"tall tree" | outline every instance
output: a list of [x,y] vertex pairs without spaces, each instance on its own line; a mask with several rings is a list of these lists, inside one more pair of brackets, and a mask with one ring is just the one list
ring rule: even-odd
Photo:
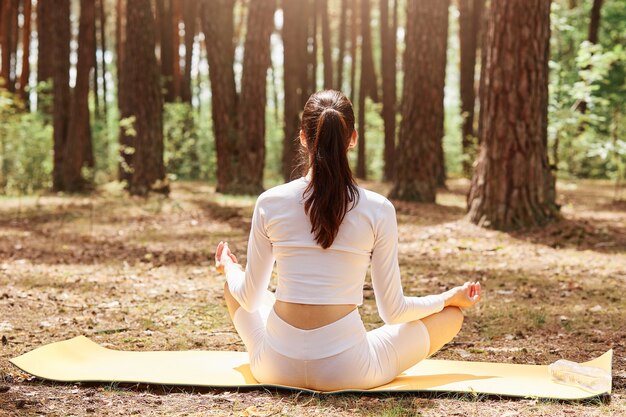
[[217,159],[217,183],[216,192],[228,192],[236,187],[236,182],[238,154],[237,95],[234,74],[234,24],[233,20],[234,6],[234,0],[217,0],[210,4],[205,0],[202,4],[202,27],[205,37],[205,44],[210,71],[209,74],[211,87],[212,117]]
[[459,0],[459,27],[460,49],[460,86],[461,110],[463,118],[462,129],[462,150],[465,157],[463,164],[463,171],[468,177],[471,173],[473,161],[473,151],[474,139],[476,135],[474,128],[475,98],[476,100],[475,87],[475,69],[478,43],[483,6],[485,0]]
[[104,119],[106,123],[108,111],[107,94],[107,71],[105,54],[107,49],[106,48],[106,22],[105,5],[104,7],[105,0],[98,0],[99,8],[99,13],[98,11],[100,34],[100,47],[101,55],[102,77],[103,103]]
[[4,86],[8,91],[15,92],[15,81],[16,37],[18,0],[4,0],[1,5],[2,15],[0,30],[1,41],[0,46],[2,50],[1,61],[0,76],[4,81]]
[[318,0],[309,0],[308,7],[312,12],[308,14],[309,18],[308,23],[308,39],[309,45],[308,49],[310,53],[308,57],[308,72],[309,76],[308,95],[310,95],[316,91],[317,91],[317,72],[318,50],[317,36],[318,36]]
[[[601,9],[603,4],[603,0],[593,0],[588,29],[588,34],[587,39],[590,43],[595,44],[598,42],[598,36],[600,24],[601,16]],[[586,113],[588,105],[585,100],[580,100],[576,105],[576,109],[582,113]],[[583,129],[584,125],[581,125],[581,132]]]
[[[162,97],[159,86],[159,69],[155,55],[155,26],[149,0],[133,0],[126,2],[126,27],[121,86],[126,92],[119,98],[125,102],[120,104],[121,117],[133,121],[134,135],[132,141],[134,151],[131,162],[132,172],[129,187],[130,194],[145,195],[151,191],[168,193],[169,188],[165,179],[165,171],[163,159]],[[128,132],[122,129],[121,135],[126,137]]]
[[80,15],[75,87],[72,94],[68,134],[66,140],[63,167],[64,189],[71,192],[81,191],[84,187],[85,181],[81,174],[82,169],[86,164],[93,167],[93,156],[91,142],[90,114],[88,101],[89,91],[89,79],[91,70],[94,65],[95,51],[95,0],[80,0]]
[[380,0],[380,26],[381,48],[381,65],[383,96],[383,103],[382,114],[384,122],[384,159],[383,180],[392,180],[394,175],[394,161],[396,122],[396,103],[397,99],[396,86],[396,74],[397,40],[396,36],[397,28],[397,0],[393,0],[393,16],[390,21],[389,14],[389,0]]
[[276,0],[257,0],[249,4],[248,21],[244,48],[245,48],[239,105],[240,125],[240,156],[242,157],[240,175],[240,192],[255,194],[263,190],[263,175],[265,155],[265,119],[267,72],[270,65],[270,37],[274,27],[274,14],[276,6]]
[[172,0],[156,0],[156,6],[158,21],[158,29],[160,37],[160,41],[159,45],[162,82],[164,89],[164,97],[166,102],[173,102],[176,98],[174,87],[174,42],[173,44],[174,35],[172,5]]
[[419,3],[411,1],[407,4],[406,45],[404,59],[404,78],[398,151],[396,159],[396,173],[391,196],[397,199],[427,202],[434,202],[437,182],[441,169],[444,107],[443,106],[446,58],[448,15],[449,0],[425,0]]
[[600,24],[601,14],[601,9],[603,4],[603,0],[593,0],[589,26],[588,31],[588,41],[594,44],[598,43],[598,36]]
[[307,94],[307,15],[306,10],[302,11],[303,3],[298,0],[284,0],[282,4],[284,17],[283,22],[284,68],[284,134],[282,160],[283,176],[284,180],[288,181],[299,174],[296,170],[298,163],[298,156],[296,151],[299,145],[298,136],[300,128],[300,112],[308,98]]
[[180,42],[179,25],[182,19],[181,0],[172,0],[172,38],[173,72],[172,86],[173,90],[174,99],[180,98],[181,94],[181,78],[180,55]]
[[118,170],[118,179],[126,184],[130,184],[132,177],[132,163],[134,148],[134,138],[130,129],[123,122],[125,117],[133,113],[132,102],[128,96],[127,98],[128,90],[125,86],[125,82],[130,78],[125,76],[125,47],[127,35],[126,32],[127,23],[126,14],[126,0],[116,0],[116,49],[117,83],[117,95],[120,118],[121,118],[119,136],[119,148],[120,154]]
[[350,11],[350,55],[351,59],[350,82],[350,98],[353,103],[356,98],[357,100],[356,91],[356,76],[357,62],[358,40],[359,28],[360,24],[359,17],[359,0],[351,0]]
[[[244,61],[241,88],[241,98],[237,92],[233,67],[234,59],[234,0],[217,0],[202,2],[202,27],[205,35],[212,94],[212,110],[217,156],[217,192],[255,194],[262,190],[262,172],[264,156],[264,125],[266,82],[266,73],[269,63],[269,42],[272,29],[275,0],[256,0],[250,4],[244,54]],[[243,151],[251,155],[242,155]]]
[[[56,6],[50,1],[37,1],[36,10],[37,50],[37,84],[47,83],[48,88],[44,90],[40,84],[37,93],[37,106],[40,111],[46,114],[51,114],[53,110],[50,97],[53,88],[50,83],[53,77],[53,68],[57,60],[62,58],[54,56],[57,37],[53,29],[55,23],[53,17],[57,15],[54,10]],[[63,1],[59,7],[65,9],[65,5]],[[67,38],[68,48],[70,40]],[[58,36],[64,36],[64,32]]]
[[[51,8],[52,2],[38,1],[38,36],[41,42],[39,46],[39,58],[44,57],[51,60],[50,67],[44,70],[51,71],[53,99],[52,103],[54,152],[53,162],[53,189],[57,191],[65,190],[64,179],[64,159],[69,125],[70,89],[69,85],[70,75],[70,43],[71,39],[70,18],[70,0],[59,0]],[[49,42],[41,37],[53,33]],[[50,48],[49,52],[44,53],[41,49],[44,45]],[[43,3],[48,5],[40,9],[39,4]],[[47,81],[47,78],[39,78],[40,81]],[[40,77],[45,76],[39,73]]]
[[371,98],[374,102],[379,102],[378,85],[374,61],[371,28],[371,11],[370,0],[361,0],[361,77],[365,79],[364,83],[366,96]]
[[548,64],[550,32],[550,0],[492,0],[489,12],[488,34],[486,39],[484,61],[485,90],[481,99],[480,118],[483,125],[480,152],[468,197],[469,219],[476,224],[501,230],[506,230],[543,224],[558,215],[552,176],[548,163],[547,145]]
[[183,0],[183,19],[185,32],[184,39],[185,51],[184,68],[181,81],[181,100],[191,104],[191,75],[194,39],[196,32],[196,26],[198,7],[197,0]]
[[19,88],[18,92],[23,101],[26,102],[28,97],[27,87],[28,85],[30,73],[30,48],[31,26],[31,19],[32,5],[31,0],[24,0],[22,12],[23,16],[22,37],[22,58],[21,71],[19,81]]
[[337,78],[335,88],[340,91],[343,90],[343,76],[344,68],[345,52],[347,36],[347,27],[348,4],[348,0],[341,0],[341,7],[339,27],[339,41],[338,39],[339,47],[339,52],[337,60]]
[[321,16],[322,33],[323,55],[324,86],[324,89],[333,89],[333,67],[332,58],[331,35],[329,14],[328,7],[328,0],[320,0],[319,9]]

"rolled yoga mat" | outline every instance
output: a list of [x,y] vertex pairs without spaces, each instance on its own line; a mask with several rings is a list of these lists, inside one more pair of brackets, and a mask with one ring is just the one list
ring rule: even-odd
[[[256,381],[250,371],[247,353],[228,351],[118,351],[105,348],[83,336],[79,336],[65,341],[48,344],[9,361],[29,374],[45,379],[66,382],[109,382],[218,387],[273,387],[311,391],[303,388],[263,384]],[[368,390],[353,390],[349,389],[333,392],[449,392],[490,394],[494,395],[572,400],[589,398],[610,393],[611,387],[601,392],[590,392],[576,386],[564,385],[552,381],[547,365],[532,365],[426,359],[407,370],[390,383]],[[599,368],[611,374],[612,349],[600,356],[581,365]]]

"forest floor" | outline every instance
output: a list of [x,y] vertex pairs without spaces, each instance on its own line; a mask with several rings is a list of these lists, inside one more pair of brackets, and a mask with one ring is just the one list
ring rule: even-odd
[[[244,350],[228,318],[221,291],[223,279],[211,264],[215,245],[223,239],[243,258],[254,199],[217,195],[210,186],[198,183],[175,183],[170,197],[130,198],[111,186],[88,196],[44,196],[0,199],[0,415],[105,415],[364,416],[626,416],[626,203],[612,203],[613,188],[609,183],[594,181],[562,181],[557,184],[563,219],[542,229],[510,234],[482,229],[464,221],[466,180],[451,180],[447,191],[440,192],[436,205],[397,203],[400,237],[400,260],[405,292],[416,295],[441,291],[468,280],[480,280],[485,294],[479,306],[466,312],[467,319],[460,335],[434,358],[517,363],[548,364],[562,357],[583,362],[614,348],[612,400],[578,403],[523,399],[497,399],[480,396],[368,395],[316,395],[281,391],[208,389],[202,390],[108,384],[92,385],[51,383],[32,378],[11,365],[7,360],[44,344],[83,334],[105,346],[123,350]],[[366,299],[361,311],[368,327],[380,326],[371,290],[366,290]],[[389,185],[365,182],[365,186],[385,194]]]

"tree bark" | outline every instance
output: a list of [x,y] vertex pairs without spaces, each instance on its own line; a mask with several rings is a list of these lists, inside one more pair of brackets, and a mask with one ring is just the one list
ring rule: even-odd
[[375,102],[379,102],[378,85],[373,55],[371,27],[371,13],[370,0],[361,0],[361,61],[361,77],[365,78],[365,82],[360,83],[361,86],[365,86],[366,90],[365,94]]
[[[44,90],[41,85],[38,86],[37,95],[37,107],[39,111],[45,114],[52,114],[53,100],[51,95],[53,88],[51,84],[56,58],[54,55],[56,36],[53,30],[54,25],[55,5],[50,1],[38,1],[36,7],[36,19],[37,41],[38,47],[37,52],[38,56],[37,61],[37,83],[40,84],[46,82],[50,84]],[[62,3],[59,7],[64,8],[66,4]]]
[[276,0],[255,0],[249,4],[248,21],[247,26],[241,86],[241,96],[239,102],[239,115],[242,121],[240,125],[240,149],[241,163],[239,171],[239,193],[250,194],[257,194],[263,191],[263,175],[265,156],[265,124],[267,73],[270,62],[270,36],[274,27],[273,19],[276,6]]
[[475,99],[476,101],[475,86],[475,71],[479,32],[479,27],[484,0],[459,0],[459,24],[460,56],[460,85],[461,111],[463,119],[462,128],[462,150],[465,157],[463,161],[463,171],[466,176],[471,176],[474,154],[474,146],[476,134],[474,127]]
[[269,43],[272,30],[275,0],[260,0],[250,3],[243,67],[241,99],[236,92],[233,64],[234,58],[234,0],[220,0],[215,2],[204,2],[201,16],[210,70],[209,72],[212,90],[212,110],[218,167],[217,172],[218,183],[216,188],[218,192],[238,194],[258,194],[262,189],[262,177],[264,158],[264,127],[266,96],[266,76],[269,63]]
[[396,174],[391,196],[398,199],[425,202],[434,202],[437,180],[440,174],[441,166],[444,109],[443,104],[445,75],[448,16],[449,1],[433,0],[424,0],[418,6],[417,2],[408,2],[406,33],[406,46],[404,58],[404,77],[402,105],[402,120],[400,125],[399,144],[396,161]]
[[384,160],[383,179],[389,181],[393,179],[394,175],[394,161],[396,121],[396,103],[397,99],[396,90],[396,72],[397,40],[396,36],[397,28],[397,0],[394,0],[393,13],[393,18],[390,26],[389,11],[389,0],[380,0],[380,9],[381,62],[383,90],[383,102],[382,115],[384,122]]
[[350,76],[350,98],[353,103],[357,99],[356,92],[356,79],[357,57],[358,44],[359,22],[359,0],[352,0],[350,10],[350,19],[351,23],[350,42],[351,69]]
[[174,83],[174,67],[173,44],[173,26],[172,9],[171,4],[172,0],[156,0],[156,6],[160,38],[160,58],[162,82],[164,91],[164,96],[165,102],[171,102],[175,101]]
[[132,175],[129,186],[130,194],[147,195],[150,191],[167,193],[169,189],[165,176],[163,156],[162,95],[159,86],[159,69],[155,54],[155,44],[154,21],[150,6],[150,0],[133,0],[126,3],[126,34],[124,48],[124,63],[122,67],[122,87],[127,90],[123,96],[127,103],[120,108],[125,112],[121,114],[121,118],[134,118],[133,127],[136,133],[133,138],[134,150],[132,157]]
[[28,102],[28,93],[27,88],[29,83],[30,69],[30,48],[31,26],[31,21],[32,5],[31,0],[23,0],[23,17],[24,21],[22,31],[22,61],[18,93],[22,100],[26,103]]
[[284,133],[282,163],[284,181],[288,181],[297,176],[299,140],[300,120],[299,114],[307,99],[307,37],[306,14],[302,9],[302,3],[298,0],[283,0],[283,22],[284,66]]
[[[50,44],[44,43],[50,50],[45,52],[46,59],[51,59],[51,65],[45,71],[51,71],[53,99],[52,106],[53,118],[54,160],[53,169],[53,190],[58,191],[65,190],[64,179],[64,160],[69,124],[70,91],[69,84],[70,58],[70,42],[71,38],[70,21],[70,0],[62,0],[55,3],[53,7],[48,8],[52,2],[40,1],[38,5],[43,3],[48,5],[38,10],[38,30],[46,34],[55,33],[50,40]],[[42,57],[43,51],[39,50],[39,56]],[[40,81],[47,80],[40,77]]]
[[[588,28],[588,35],[587,39],[590,43],[594,44],[598,43],[598,38],[601,16],[601,11],[603,0],[593,0],[593,3],[591,11],[589,27]],[[585,100],[582,100],[577,103],[576,109],[582,113],[586,113],[588,105]],[[584,130],[584,123],[580,127],[580,131]]]
[[104,113],[104,119],[106,124],[108,116],[107,88],[107,81],[106,77],[107,71],[105,53],[106,55],[106,17],[105,10],[104,6],[105,0],[99,0],[100,39],[101,60],[102,70],[103,109]]
[[601,16],[601,8],[604,0],[593,0],[592,10],[591,11],[590,22],[588,30],[588,41],[594,44],[598,44],[598,36],[600,24]]
[[485,47],[484,65],[485,87],[480,116],[483,127],[481,148],[468,197],[469,219],[476,224],[501,230],[506,230],[541,225],[558,216],[553,179],[548,163],[547,148],[548,67],[550,30],[550,0],[492,0],[489,15],[489,24]]
[[82,191],[86,184],[81,174],[82,169],[85,164],[93,166],[93,155],[91,147],[91,139],[90,116],[88,101],[89,91],[89,79],[91,70],[94,64],[95,51],[95,0],[80,0],[80,15],[77,59],[76,70],[76,81],[71,101],[71,108],[68,131],[65,148],[63,167],[64,187],[66,191],[73,192]]
[[15,92],[15,67],[16,55],[15,51],[17,42],[17,22],[18,0],[5,0],[2,4],[2,17],[0,29],[2,40],[1,44],[2,52],[1,58],[2,64],[0,70],[0,76],[3,80],[4,88],[11,92]]
[[205,43],[209,65],[209,72],[211,88],[212,116],[217,158],[217,182],[216,191],[226,193],[237,188],[235,184],[239,160],[238,125],[238,118],[236,113],[238,108],[238,98],[235,85],[234,70],[234,25],[233,20],[234,0],[216,0],[202,3],[202,27],[205,37]]
[[192,103],[191,82],[191,74],[194,38],[196,31],[196,24],[198,8],[197,5],[197,0],[183,0],[183,19],[185,30],[184,45],[185,43],[185,54],[184,69],[181,82],[181,100],[190,104]]
[[[121,122],[132,113],[132,102],[128,95],[128,88],[126,88],[126,83],[129,78],[126,74],[125,65],[125,45],[127,41],[127,36],[126,32],[127,24],[126,12],[127,8],[127,0],[117,0],[116,5],[116,46],[117,82],[117,92],[119,113]],[[129,187],[132,179],[132,172],[133,154],[135,145],[134,141],[134,137],[128,129],[120,122],[119,139],[119,147],[120,155],[118,169],[118,179]]]
[[335,88],[340,91],[344,90],[343,89],[343,79],[344,65],[345,53],[347,37],[347,24],[348,4],[348,0],[341,0],[341,9],[339,29],[339,54],[337,60],[337,78]]
[[171,6],[172,8],[172,53],[173,59],[172,84],[174,100],[181,98],[181,79],[180,56],[179,49],[180,45],[179,24],[182,18],[181,5],[181,0],[172,0]]
[[328,0],[320,0],[320,7],[322,31],[323,55],[324,85],[324,89],[333,89],[333,71],[331,39],[330,22],[328,11]]
[[[367,80],[363,77],[360,77],[359,95],[358,104],[358,136],[357,159],[357,163],[356,176],[362,179],[366,179],[367,174],[366,159],[366,136],[365,115],[366,85]],[[363,60],[361,60],[361,70],[363,73]]]
[[308,58],[308,71],[309,77],[308,92],[308,96],[317,91],[317,71],[318,51],[317,51],[318,13],[319,0],[310,0],[308,6],[310,11],[308,25],[309,30],[308,39],[310,52]]

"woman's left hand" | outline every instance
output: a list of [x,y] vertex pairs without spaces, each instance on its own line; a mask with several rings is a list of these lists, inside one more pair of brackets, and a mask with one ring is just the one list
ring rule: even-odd
[[216,249],[215,258],[217,272],[223,273],[226,266],[230,264],[237,264],[237,258],[230,250],[227,242],[220,241]]

